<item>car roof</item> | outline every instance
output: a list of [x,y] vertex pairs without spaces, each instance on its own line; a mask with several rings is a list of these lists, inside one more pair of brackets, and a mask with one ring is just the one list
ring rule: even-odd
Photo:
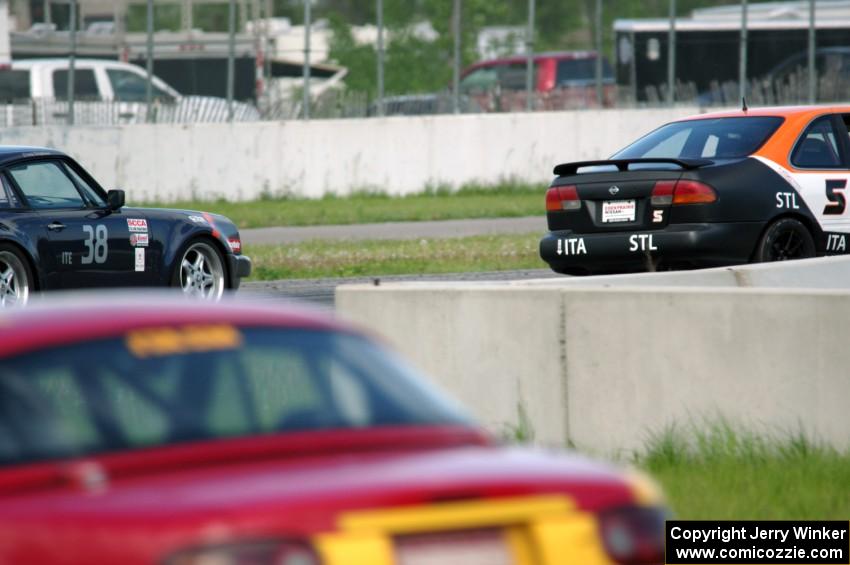
[[[12,69],[30,69],[34,67],[45,66],[69,66],[69,58],[65,57],[51,57],[47,58],[23,59],[12,60]],[[139,67],[136,65],[112,59],[82,58],[75,58],[75,66],[83,66],[90,67],[94,66],[115,67]]]
[[12,161],[22,158],[44,156],[57,156],[64,157],[66,154],[55,149],[43,147],[31,146],[8,146],[0,145],[0,166],[4,165]]
[[0,312],[0,358],[8,357],[47,348],[94,340],[121,337],[131,330],[155,327],[174,327],[211,324],[230,324],[241,327],[256,326],[354,332],[353,328],[316,309],[294,303],[286,304],[253,301],[228,297],[218,304],[187,298],[177,291],[140,289],[133,291],[110,291],[62,293],[32,297],[29,306]]
[[741,109],[705,113],[690,116],[674,121],[683,121],[699,119],[709,119],[733,117],[799,117],[814,116],[827,113],[850,113],[850,105],[834,106],[785,106],[754,108],[750,108],[745,111]]

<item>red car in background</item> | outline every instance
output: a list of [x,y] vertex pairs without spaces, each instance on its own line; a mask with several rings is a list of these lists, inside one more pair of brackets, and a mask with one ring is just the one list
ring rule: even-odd
[[[565,51],[534,54],[535,108],[543,110],[561,110],[599,107],[596,92],[596,63],[598,55],[595,51]],[[463,70],[460,86],[461,93],[469,97],[485,111],[523,111],[526,107],[526,84],[527,56],[522,55],[481,61]],[[613,107],[616,102],[616,87],[612,67],[603,56],[602,63],[603,107]]]
[[48,299],[24,311],[4,312],[0,324],[0,564],[330,565],[455,564],[662,563],[664,509],[651,483],[573,454],[501,446],[384,347],[345,325],[310,311],[233,303],[218,305],[139,294],[76,299]]

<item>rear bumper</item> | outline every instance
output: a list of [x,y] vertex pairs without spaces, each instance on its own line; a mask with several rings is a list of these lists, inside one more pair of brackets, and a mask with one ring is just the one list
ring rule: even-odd
[[227,256],[229,264],[229,268],[228,270],[230,281],[230,288],[234,290],[238,289],[240,284],[241,278],[250,276],[252,269],[252,263],[249,257],[241,255],[231,255],[233,254]]
[[588,273],[641,271],[664,266],[683,268],[721,266],[748,262],[764,226],[763,222],[726,223],[671,224],[659,230],[577,234],[570,231],[549,232],[540,242],[540,256],[554,271],[576,274]]

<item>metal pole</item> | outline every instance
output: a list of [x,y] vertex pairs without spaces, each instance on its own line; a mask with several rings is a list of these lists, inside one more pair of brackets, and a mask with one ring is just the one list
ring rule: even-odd
[[816,60],[816,39],[815,0],[809,0],[809,19],[808,42],[808,100],[809,104],[815,104],[817,95],[817,79],[815,62]]
[[52,17],[51,4],[52,4],[51,0],[44,0],[43,5],[44,3],[44,19],[45,23],[50,24],[52,23]]
[[184,31],[190,32],[193,27],[193,5],[192,0],[183,0],[181,8],[182,11],[181,16],[181,26]]
[[527,57],[526,66],[526,110],[531,112],[534,108],[534,86],[533,82],[534,74],[534,53],[533,53],[534,39],[535,0],[529,0],[528,7],[528,25],[526,33],[526,53]]
[[669,9],[668,55],[667,92],[666,98],[668,105],[673,105],[675,101],[675,76],[676,54],[676,31],[675,27],[676,11],[676,4],[675,0],[670,0]]
[[384,79],[384,33],[383,10],[383,0],[377,0],[376,13],[377,11],[377,112],[378,116],[384,116],[384,104],[385,90]]
[[748,47],[748,4],[747,0],[743,0],[741,6],[741,19],[740,42],[739,69],[739,98],[742,104],[747,94],[747,69]]
[[77,5],[77,0],[70,0],[69,5],[70,47],[69,66],[67,84],[68,115],[67,118],[68,125],[74,125],[75,119],[74,103],[75,93],[75,83],[76,43],[76,39],[77,15],[76,11]]
[[461,108],[460,97],[461,50],[461,0],[454,0],[453,5],[452,31],[454,43],[453,62],[453,84],[452,82],[453,96],[452,107],[455,114],[460,113]]
[[267,20],[266,27],[266,42],[265,73],[267,85],[271,85],[272,53],[272,45],[271,32],[272,18],[274,17],[273,8],[273,0],[266,0],[266,7],[265,11]]
[[596,51],[595,68],[595,80],[597,105],[601,108],[604,104],[604,96],[602,84],[603,69],[602,60],[602,0],[596,0],[595,11],[595,47]]
[[303,90],[302,94],[303,98],[302,104],[303,108],[303,119],[310,120],[310,76],[311,72],[310,65],[310,45],[311,23],[311,4],[312,0],[304,0],[304,53],[303,76]]
[[235,0],[229,0],[228,28],[228,51],[227,74],[227,91],[228,121],[232,123],[234,116],[234,92],[235,70],[235,60],[236,6]]
[[153,114],[152,110],[153,100],[152,77],[153,73],[153,55],[154,15],[154,4],[153,0],[147,0],[147,22],[146,69],[147,73],[146,90],[147,122],[153,121]]

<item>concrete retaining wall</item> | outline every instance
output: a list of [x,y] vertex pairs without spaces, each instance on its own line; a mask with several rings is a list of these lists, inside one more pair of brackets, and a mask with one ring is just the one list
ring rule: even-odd
[[327,193],[346,194],[358,189],[377,189],[394,194],[418,193],[430,185],[459,185],[475,182],[493,184],[503,179],[547,183],[554,165],[563,161],[605,158],[630,141],[672,119],[699,112],[695,107],[657,110],[621,110],[387,118],[185,125],[136,125],[105,127],[31,127],[0,130],[0,144],[50,146],[73,154],[106,188],[124,187],[132,200],[173,200],[190,198],[244,200],[266,194],[317,197]]
[[[430,283],[341,287],[336,294],[339,314],[379,332],[474,411],[480,420],[496,432],[518,423],[518,405],[523,405],[538,442],[553,445],[570,443],[608,453],[642,448],[649,436],[672,424],[722,416],[759,429],[794,432],[801,429],[840,448],[850,447],[850,413],[845,404],[850,395],[850,334],[845,330],[850,312],[850,292],[844,290],[773,288],[717,288],[693,286],[607,287],[573,286],[575,279],[564,279],[564,285],[547,283],[469,284]],[[771,272],[775,281],[787,269],[789,281],[803,263],[739,268],[748,275]],[[814,262],[821,280],[830,280],[829,270],[841,275],[850,267],[849,259],[827,259]],[[705,278],[717,280],[721,270],[670,274],[677,277],[690,276],[692,285]]]

